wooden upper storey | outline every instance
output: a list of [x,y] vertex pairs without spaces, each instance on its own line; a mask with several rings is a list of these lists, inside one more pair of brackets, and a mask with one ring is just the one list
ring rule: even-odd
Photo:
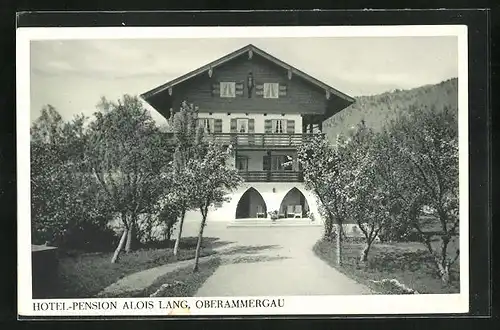
[[353,98],[327,85],[252,45],[249,45],[141,95],[145,100],[165,117],[169,118],[172,112],[177,111],[181,102],[185,100],[198,106],[200,113],[253,113],[298,114],[321,121],[340,111],[354,102]]

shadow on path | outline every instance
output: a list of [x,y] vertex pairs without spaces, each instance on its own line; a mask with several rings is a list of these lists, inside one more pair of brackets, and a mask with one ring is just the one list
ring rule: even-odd
[[228,264],[250,263],[266,262],[273,261],[288,259],[290,259],[289,257],[283,256],[271,256],[261,255],[255,256],[251,255],[253,256],[238,256],[226,261],[225,263]]
[[279,245],[249,245],[247,246],[236,246],[225,249],[223,251],[219,252],[219,255],[224,256],[234,255],[239,254],[255,254],[268,251],[271,250],[281,248],[281,246]]

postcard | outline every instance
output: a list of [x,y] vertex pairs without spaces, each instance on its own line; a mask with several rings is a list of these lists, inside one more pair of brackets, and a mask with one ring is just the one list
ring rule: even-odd
[[468,211],[468,96],[467,27],[460,25],[418,25],[410,26],[179,27],[23,28],[17,29],[18,315],[22,316],[108,316],[359,315],[467,313],[469,308]]

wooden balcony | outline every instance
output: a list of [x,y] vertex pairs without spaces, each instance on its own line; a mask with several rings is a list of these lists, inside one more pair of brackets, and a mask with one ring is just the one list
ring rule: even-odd
[[[318,135],[318,133],[290,134],[268,133],[216,133],[212,134],[205,134],[203,138],[207,141],[211,141],[225,145],[229,145],[231,143],[236,147],[242,149],[256,149],[267,148],[284,149],[295,148],[299,146],[303,143],[312,139],[313,137]],[[173,142],[173,133],[166,133],[167,138]]]
[[247,182],[303,182],[303,177],[302,172],[298,171],[239,171],[240,176]]
[[231,143],[238,148],[264,148],[268,147],[277,148],[284,148],[297,147],[303,143],[313,138],[316,135],[311,133],[305,134],[288,134],[256,133],[216,133],[218,134],[205,135],[205,139],[223,144],[227,144]]

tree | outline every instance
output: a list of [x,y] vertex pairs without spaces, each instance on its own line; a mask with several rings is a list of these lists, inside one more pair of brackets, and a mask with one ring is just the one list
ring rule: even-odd
[[384,127],[381,132],[374,136],[372,142],[372,149],[374,159],[373,166],[373,179],[377,179],[376,187],[386,198],[379,201],[385,201],[383,205],[380,205],[380,210],[388,216],[386,221],[379,231],[379,236],[382,241],[403,241],[407,240],[411,237],[412,229],[410,218],[419,204],[420,196],[418,192],[415,188],[416,183],[412,179],[407,176],[404,163],[400,158],[398,149],[399,143],[389,127]]
[[203,156],[205,149],[203,145],[203,131],[198,124],[198,108],[185,101],[181,103],[180,110],[171,119],[175,147],[174,160],[172,168],[173,175],[170,179],[170,184],[173,191],[169,192],[171,198],[175,199],[179,209],[179,225],[175,244],[173,254],[177,256],[178,252],[186,213],[192,206],[193,192],[188,181],[189,175],[186,170],[188,160],[198,159]]
[[103,199],[96,191],[96,187],[85,173],[84,168],[84,154],[87,138],[85,127],[86,117],[77,115],[73,120],[65,122],[55,108],[50,105],[42,109],[40,117],[33,122],[31,129],[31,180],[32,236],[34,244],[48,243],[61,247],[81,249],[94,249],[107,246],[103,239],[111,240],[114,236],[107,226],[110,216]]
[[365,246],[361,252],[360,257],[360,262],[365,263],[368,259],[369,252],[373,243],[383,229],[390,225],[392,218],[392,207],[391,198],[384,186],[383,180],[379,173],[379,168],[387,166],[387,162],[381,161],[380,154],[385,152],[377,142],[377,135],[361,121],[357,126],[356,131],[352,134],[351,138],[346,146],[346,151],[344,156],[351,165],[351,182],[346,187],[346,192],[348,196],[348,201],[347,206],[349,210],[348,214],[355,220],[365,239]]
[[164,230],[164,238],[166,241],[170,241],[174,227],[180,219],[182,211],[181,204],[177,198],[177,192],[172,191],[168,194],[163,198],[162,197],[162,202],[159,208],[160,208],[158,215],[158,222],[163,226]]
[[113,212],[119,214],[123,227],[123,232],[119,243],[112,258],[113,263],[117,261],[120,252],[126,242],[125,251],[130,252],[135,239],[138,214],[151,212],[162,193],[161,177],[165,175],[163,170],[168,163],[170,156],[159,131],[148,111],[144,109],[140,100],[136,97],[124,95],[122,99],[112,103],[103,97],[98,107],[102,110],[95,113],[95,120],[89,125],[89,143],[86,152],[88,170],[95,178],[107,200],[108,204]]
[[[399,177],[405,177],[407,198],[405,203],[409,206],[408,219],[412,227],[417,231],[422,241],[432,256],[442,281],[448,284],[450,273],[450,268],[459,256],[459,248],[452,254],[448,249],[451,241],[458,235],[459,219],[458,180],[459,176],[458,155],[458,124],[456,108],[444,107],[443,111],[437,111],[432,107],[419,109],[411,108],[407,116],[402,116],[390,126],[389,145],[394,162],[398,162]],[[432,225],[437,226],[439,230],[429,230],[429,225],[421,216],[423,206],[428,206],[436,220]],[[439,247],[433,246],[432,241],[433,237],[437,237],[440,242]],[[397,194],[402,195],[401,186],[394,190]]]
[[337,245],[337,264],[341,266],[342,260],[342,247],[343,225],[344,221],[347,217],[347,209],[348,197],[346,194],[346,187],[349,183],[349,164],[344,154],[346,149],[346,139],[339,135],[335,146],[331,146],[325,137],[319,135],[314,137],[309,141],[301,145],[298,150],[298,159],[302,166],[304,175],[304,182],[307,188],[313,191],[321,203],[319,209],[325,219],[325,237],[330,238],[335,234]]
[[199,210],[202,216],[198,236],[195,258],[194,272],[198,271],[201,246],[202,246],[203,234],[210,206],[214,206],[219,205],[228,199],[227,193],[236,188],[243,181],[236,169],[227,165],[227,161],[229,150],[225,150],[222,146],[211,143],[207,147],[207,151],[201,159],[192,159],[187,162],[187,179],[190,183],[190,188],[192,189],[193,203]]

